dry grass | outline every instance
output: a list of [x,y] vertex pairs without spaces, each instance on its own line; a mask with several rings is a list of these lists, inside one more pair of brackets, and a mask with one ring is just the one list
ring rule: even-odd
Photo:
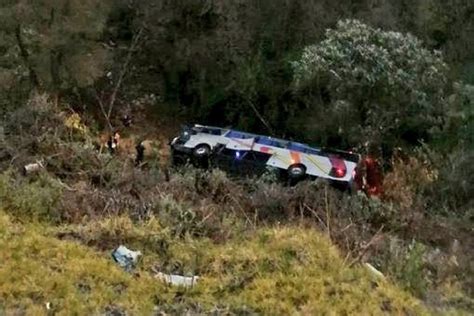
[[[5,313],[45,314],[48,301],[53,311],[59,314],[97,314],[113,309],[134,314],[149,314],[154,310],[176,313],[191,311],[202,313],[213,311],[236,313],[246,310],[264,314],[284,315],[296,313],[308,314],[335,313],[379,314],[385,312],[397,314],[422,314],[427,312],[420,302],[385,281],[373,279],[363,268],[346,266],[337,249],[325,237],[314,231],[296,227],[261,229],[249,236],[233,240],[224,245],[215,244],[206,239],[173,239],[155,218],[141,225],[134,224],[127,218],[111,218],[84,228],[68,226],[69,231],[75,230],[78,235],[89,236],[90,240],[107,237],[110,242],[128,242],[144,251],[144,256],[135,274],[128,274],[116,267],[110,258],[109,251],[92,250],[75,241],[54,238],[54,228],[33,224],[22,225],[14,223],[3,211],[0,216],[0,261],[0,303]],[[152,277],[152,268],[160,268],[164,271],[188,274],[198,273],[202,278],[198,286],[190,290],[166,287]],[[161,253],[154,248],[154,244],[148,241],[158,237],[167,245]]]
[[0,234],[1,260],[2,264],[0,268],[0,303],[6,314],[24,313],[31,315],[46,314],[46,304],[50,303],[53,312],[64,315],[73,313],[82,314],[95,314],[104,312],[106,308],[113,306],[120,306],[134,313],[150,313],[154,307],[153,300],[154,293],[160,293],[163,287],[146,274],[142,278],[143,282],[138,282],[132,275],[128,275],[115,266],[106,256],[73,242],[65,242],[43,235],[44,227],[33,225],[22,226],[11,222],[9,218],[2,213],[0,218],[1,226]]

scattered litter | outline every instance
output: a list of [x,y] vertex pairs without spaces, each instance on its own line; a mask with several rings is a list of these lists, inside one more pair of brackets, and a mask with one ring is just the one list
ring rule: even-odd
[[131,271],[135,266],[138,260],[138,257],[142,255],[143,254],[139,251],[133,251],[122,245],[119,246],[119,247],[112,252],[112,256],[117,263],[123,268],[127,271]]
[[48,301],[45,305],[45,306],[47,310],[51,310],[51,303],[49,302]]
[[170,285],[179,286],[189,287],[193,287],[196,284],[200,277],[198,276],[193,276],[189,277],[180,275],[167,274],[160,272],[158,272],[154,277]]
[[385,279],[385,276],[378,270],[369,263],[365,262],[367,263],[364,264],[371,273],[378,278]]

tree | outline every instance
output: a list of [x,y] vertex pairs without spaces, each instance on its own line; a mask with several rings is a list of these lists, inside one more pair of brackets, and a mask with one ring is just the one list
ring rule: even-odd
[[351,145],[357,145],[369,140],[376,143],[393,145],[405,141],[416,143],[422,138],[428,138],[435,127],[442,125],[445,114],[444,102],[448,91],[448,68],[439,52],[426,50],[423,46],[422,42],[412,35],[372,28],[356,20],[345,20],[337,23],[337,27],[326,31],[326,38],[318,44],[306,47],[298,60],[294,62],[294,87],[308,110],[302,112],[306,117],[310,111],[313,119],[304,127],[313,134],[339,136],[340,139],[348,139]]
[[110,6],[110,1],[94,0],[41,0],[37,1],[19,0],[17,1],[5,1],[0,7],[0,16],[2,16],[2,32],[15,46],[12,62],[17,63],[20,59],[23,66],[27,71],[31,84],[35,87],[57,94],[61,91],[75,87],[82,87],[92,85],[97,78],[101,77],[108,58],[107,48],[100,42]]
[[259,1],[245,0],[233,1],[201,0],[192,2],[183,0],[169,1],[139,1],[141,14],[138,19],[146,25],[144,36],[146,40],[133,63],[141,70],[128,77],[128,82],[137,87],[127,90],[160,94],[169,106],[186,114],[188,119],[220,125],[232,125],[244,129],[267,133],[272,129],[283,134],[286,121],[285,99],[289,93],[289,85],[291,81],[291,69],[287,63],[288,55],[321,37],[325,27],[333,23],[334,17],[343,14],[344,10],[335,8],[329,0],[296,1],[276,0],[265,0]]
[[14,103],[20,103],[28,98],[28,92],[31,88],[27,66],[22,61],[21,51],[17,43],[17,39],[14,32],[10,32],[8,22],[10,18],[10,11],[5,9],[0,4],[0,106],[2,117],[10,110],[15,107]]

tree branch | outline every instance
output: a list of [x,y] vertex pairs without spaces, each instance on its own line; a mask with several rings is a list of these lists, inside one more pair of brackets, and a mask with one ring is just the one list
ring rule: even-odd
[[252,109],[255,113],[256,115],[259,119],[273,136],[274,132],[270,125],[267,122],[264,118],[259,112],[256,107],[251,101],[249,98],[245,97],[245,98]]
[[117,82],[112,93],[108,106],[108,110],[106,116],[109,124],[111,127],[110,120],[110,116],[111,116],[116,99],[117,94],[122,84],[124,78],[128,70],[133,54],[135,50],[138,45],[139,41],[144,29],[143,25],[135,35],[129,48],[127,56],[122,68]]
[[28,68],[30,80],[34,86],[36,88],[40,88],[40,83],[37,75],[30,62],[29,58],[29,54],[25,44],[21,35],[21,26],[22,25],[18,24],[15,29],[15,35],[19,49],[20,49],[20,53],[27,68]]
[[107,123],[111,131],[113,131],[113,127],[110,120],[108,115],[107,114],[105,110],[104,105],[101,99],[101,97],[100,99],[97,92],[96,94],[96,98],[99,104],[99,106],[103,115],[106,120]]

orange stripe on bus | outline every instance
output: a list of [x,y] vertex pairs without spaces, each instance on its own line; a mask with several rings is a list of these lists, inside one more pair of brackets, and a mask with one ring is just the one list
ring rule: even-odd
[[297,164],[301,163],[301,158],[299,153],[298,152],[290,151],[291,158],[292,162],[292,164]]

